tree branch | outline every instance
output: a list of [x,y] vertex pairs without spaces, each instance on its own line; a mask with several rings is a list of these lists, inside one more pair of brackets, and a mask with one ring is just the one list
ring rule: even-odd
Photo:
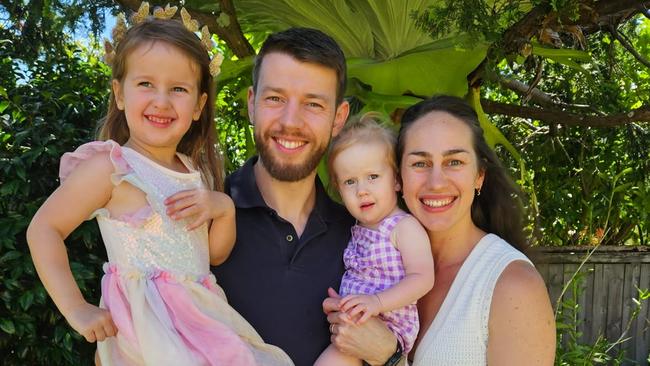
[[531,89],[529,101],[543,107],[552,107],[564,109],[571,109],[588,110],[595,113],[600,113],[597,109],[589,105],[570,104],[559,101],[552,96],[535,87],[530,89],[530,86],[518,80],[500,77],[490,74],[485,77],[486,79],[497,83],[501,86],[512,91],[521,96],[526,95],[527,91]]
[[[225,41],[228,46],[238,58],[243,58],[255,55],[255,51],[248,41],[244,36],[236,16],[235,9],[232,0],[219,0],[221,12],[219,14],[225,14],[229,17],[228,25],[224,27],[217,22],[217,15],[203,13],[189,9],[187,9],[191,16],[195,19],[202,25],[207,25],[211,33],[215,34],[220,38]],[[121,6],[137,11],[142,1],[138,0],[116,0]]]
[[638,53],[631,43],[630,45],[628,40],[621,36],[621,35],[618,31],[615,26],[611,25],[609,27],[609,31],[616,40],[630,53],[641,63],[650,69],[650,61]]
[[557,108],[538,108],[501,103],[485,99],[481,99],[481,104],[484,110],[488,114],[500,114],[515,117],[534,119],[542,121],[548,124],[561,124],[571,126],[612,127],[624,125],[633,122],[650,122],[650,105],[645,105],[640,108],[624,113],[615,114],[606,116],[595,116],[583,115],[567,112]]
[[225,28],[218,24],[216,16],[190,10],[190,14],[201,23],[207,25],[211,32],[215,33],[226,42],[228,46],[238,58],[243,58],[255,55],[255,51],[243,34],[237,18],[234,6],[232,0],[219,0],[221,12],[229,17],[229,23]]
[[[650,0],[602,0],[594,3],[587,1],[581,1],[580,13],[577,19],[561,17],[552,21],[551,7],[546,3],[535,6],[523,17],[503,33],[500,41],[493,44],[488,52],[488,59],[498,59],[498,54],[518,54],[523,47],[530,43],[531,39],[539,34],[543,24],[549,27],[559,24],[565,26],[573,25],[579,26],[584,34],[599,31],[604,27],[613,24],[618,24],[622,21],[650,6]],[[476,70],[475,74],[480,74],[480,70]],[[479,68],[485,67],[482,63]]]

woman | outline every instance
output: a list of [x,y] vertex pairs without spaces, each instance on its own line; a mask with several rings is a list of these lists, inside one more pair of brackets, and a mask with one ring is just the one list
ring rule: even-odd
[[[398,140],[397,157],[400,167],[404,200],[410,211],[424,226],[428,234],[435,265],[435,286],[417,303],[420,320],[420,332],[411,356],[414,366],[445,365],[552,365],[555,353],[555,323],[548,295],[543,280],[530,262],[520,251],[525,245],[521,222],[523,216],[515,187],[494,153],[487,145],[474,110],[460,98],[439,96],[421,102],[409,108],[403,116]],[[333,335],[333,343],[345,352],[359,354],[360,341],[372,337],[369,330],[344,321],[346,316],[333,312],[328,315]],[[330,298],[323,303],[325,311],[334,311],[334,299]]]
[[436,270],[436,279],[433,289],[418,301],[421,328],[412,365],[488,364],[493,365],[519,364],[552,365],[555,352],[555,325],[549,298],[543,281],[528,259],[520,251],[526,245],[521,225],[522,214],[514,186],[495,154],[486,143],[475,112],[466,102],[454,97],[440,96],[418,103],[404,113],[398,140],[397,153],[403,185],[404,200],[413,215],[421,222],[428,232]]

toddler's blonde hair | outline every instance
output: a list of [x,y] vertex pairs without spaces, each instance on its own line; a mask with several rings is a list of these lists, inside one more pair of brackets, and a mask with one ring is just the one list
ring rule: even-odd
[[367,144],[372,143],[380,143],[386,150],[386,160],[397,177],[398,171],[395,152],[396,136],[394,132],[380,124],[381,116],[378,112],[369,112],[361,116],[352,117],[346,124],[338,135],[332,139],[328,152],[327,166],[330,177],[330,183],[338,190],[338,180],[333,165],[335,160],[339,154],[353,145],[359,143]]

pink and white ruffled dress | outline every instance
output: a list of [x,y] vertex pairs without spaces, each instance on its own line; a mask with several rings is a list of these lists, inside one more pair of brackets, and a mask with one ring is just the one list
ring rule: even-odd
[[183,230],[188,221],[174,221],[165,214],[164,199],[179,191],[202,187],[201,177],[186,156],[177,154],[191,173],[181,173],[165,168],[135,151],[110,141],[85,143],[74,152],[64,154],[61,160],[60,176],[62,182],[80,162],[100,152],[108,152],[115,169],[112,179],[114,186],[126,182],[144,192],[148,205],[130,215],[114,218],[105,207],[97,210],[90,216],[97,219],[107,252],[109,262],[104,265],[101,306],[109,310],[118,329],[118,335],[98,343],[98,353],[103,366],[120,365],[293,365],[288,356],[277,347],[266,344],[248,322],[229,306],[223,293],[209,269],[208,232],[207,224],[192,231]]

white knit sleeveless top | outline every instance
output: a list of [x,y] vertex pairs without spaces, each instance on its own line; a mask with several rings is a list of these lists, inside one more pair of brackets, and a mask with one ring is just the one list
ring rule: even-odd
[[496,283],[504,269],[513,261],[522,260],[532,264],[529,259],[498,236],[493,234],[487,234],[477,244],[460,268],[438,313],[419,344],[414,357],[413,366],[434,366],[487,365],[488,323],[492,296]]

